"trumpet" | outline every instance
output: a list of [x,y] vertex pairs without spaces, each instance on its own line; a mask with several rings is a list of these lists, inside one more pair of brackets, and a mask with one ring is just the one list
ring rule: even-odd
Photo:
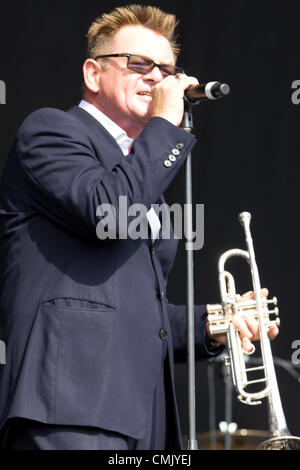
[[[258,450],[269,450],[300,449],[300,438],[290,434],[287,425],[281,401],[268,332],[271,325],[275,324],[279,325],[279,315],[276,296],[271,299],[262,298],[260,281],[250,228],[251,214],[243,211],[239,216],[239,220],[244,229],[247,247],[247,251],[239,249],[230,249],[220,256],[218,266],[221,303],[207,305],[209,328],[210,334],[226,333],[228,354],[224,356],[227,373],[231,375],[233,384],[238,394],[238,399],[242,402],[249,405],[260,405],[263,398],[267,398],[268,404],[270,438],[260,444]],[[247,354],[253,353],[255,348],[248,353],[243,350],[239,333],[232,323],[233,315],[250,315],[258,320],[260,335],[261,366],[253,367],[247,367]],[[225,264],[231,257],[240,257],[247,261],[250,268],[255,299],[251,300],[244,300],[236,291],[234,278],[230,272],[225,270]],[[260,384],[258,390],[252,391],[253,387],[257,388],[257,384]]]

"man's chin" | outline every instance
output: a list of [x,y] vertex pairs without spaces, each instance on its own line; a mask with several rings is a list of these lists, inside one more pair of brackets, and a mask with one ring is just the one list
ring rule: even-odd
[[141,113],[136,115],[136,119],[137,118],[139,122],[143,123],[145,125],[149,122],[152,116],[152,109],[151,112],[147,111],[146,113]]
[[147,123],[151,119],[152,113],[152,103],[148,103],[148,104],[149,105],[138,108],[137,107],[136,113],[137,117],[143,122]]

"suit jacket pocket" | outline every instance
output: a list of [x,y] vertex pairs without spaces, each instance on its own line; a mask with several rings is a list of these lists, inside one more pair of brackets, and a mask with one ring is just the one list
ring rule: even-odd
[[84,311],[92,311],[96,310],[99,311],[103,311],[116,310],[116,305],[109,303],[105,301],[90,299],[84,298],[86,299],[75,298],[65,296],[67,297],[60,297],[48,299],[48,300],[43,302],[43,306],[57,307],[65,309],[68,309]]
[[55,384],[53,408],[53,422],[62,422],[78,424],[92,424],[95,418],[94,414],[102,395],[107,395],[110,388],[111,372],[111,363],[118,334],[118,311],[113,306],[80,299],[64,299],[60,298],[51,303],[47,302],[42,305],[42,315],[52,319],[51,323],[55,324],[59,323],[59,338],[55,360]]

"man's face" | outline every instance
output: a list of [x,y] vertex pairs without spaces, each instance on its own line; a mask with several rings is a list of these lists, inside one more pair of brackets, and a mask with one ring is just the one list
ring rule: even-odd
[[[134,138],[139,134],[151,117],[152,107],[151,91],[154,85],[163,79],[161,72],[157,67],[146,75],[134,72],[127,68],[127,57],[107,58],[108,63],[108,67],[103,66],[102,59],[98,61],[101,68],[101,72],[99,76],[99,91],[96,105],[109,117],[127,132],[130,136]],[[152,59],[155,63],[164,64],[175,64],[175,59],[169,41],[162,35],[142,26],[130,25],[120,29],[106,47],[102,54],[127,53],[135,54]]]

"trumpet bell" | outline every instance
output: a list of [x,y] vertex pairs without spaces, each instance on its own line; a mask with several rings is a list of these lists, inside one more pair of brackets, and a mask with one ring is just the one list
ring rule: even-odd
[[288,435],[286,436],[281,436],[272,438],[262,442],[257,448],[257,450],[300,450],[300,438],[298,437]]

